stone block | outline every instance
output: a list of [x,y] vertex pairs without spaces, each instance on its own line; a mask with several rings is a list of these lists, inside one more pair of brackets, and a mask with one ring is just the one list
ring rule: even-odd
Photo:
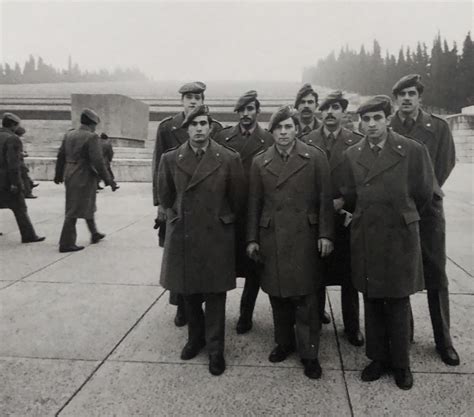
[[145,103],[120,94],[71,94],[71,116],[73,126],[77,127],[80,122],[80,115],[83,108],[90,108],[97,112],[102,122],[97,126],[97,132],[106,132],[111,137],[145,141],[148,137],[149,106]]
[[462,108],[461,113],[462,111],[462,114],[470,115],[474,115],[474,105],[470,105],[472,106],[469,106]]

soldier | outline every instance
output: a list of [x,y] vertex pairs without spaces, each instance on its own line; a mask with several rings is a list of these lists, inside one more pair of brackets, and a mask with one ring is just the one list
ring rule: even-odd
[[[103,157],[104,161],[105,167],[111,179],[114,181],[115,177],[111,167],[111,163],[113,159],[114,153],[112,145],[107,134],[105,133],[101,133],[100,136],[101,141],[100,142]],[[103,188],[98,185],[98,189],[103,189]]]
[[[363,136],[346,129],[341,126],[348,104],[341,91],[334,91],[327,96],[320,106],[323,126],[300,138],[308,144],[316,145],[325,151],[329,161],[332,184],[335,230],[335,238],[334,251],[323,261],[326,285],[341,285],[341,303],[345,333],[349,342],[355,346],[362,346],[364,341],[359,324],[359,296],[351,281],[350,236],[350,222],[351,214],[345,208],[340,189],[342,178],[342,170],[343,152],[350,146],[355,144],[361,140]],[[322,291],[320,300],[321,314],[324,310],[325,300],[325,291]]]
[[[238,153],[217,143],[210,139],[211,119],[207,106],[199,105],[188,114],[181,127],[188,130],[189,138],[185,143],[164,153],[159,166],[158,183],[158,196],[162,208],[166,210],[167,226],[160,282],[162,286],[183,296],[188,320],[188,340],[181,353],[181,360],[193,359],[207,343],[209,357],[209,372],[214,375],[221,375],[225,369],[224,348],[226,292],[235,288],[235,223],[243,197],[243,170]],[[204,314],[201,306],[204,301],[205,307]]]
[[115,191],[118,187],[110,177],[105,167],[98,136],[95,132],[96,127],[100,120],[98,115],[91,109],[83,109],[80,118],[80,128],[69,130],[65,135],[59,150],[57,158],[54,182],[58,185],[64,181],[66,190],[66,197],[65,218],[60,238],[59,247],[60,252],[72,252],[84,249],[84,246],[76,246],[76,223],[78,218],[84,218],[91,233],[91,243],[95,244],[106,236],[98,231],[95,222],[94,215],[96,208],[96,196],[97,182],[101,179]]
[[[158,213],[155,222],[155,228],[159,228],[159,242],[163,243],[165,238],[166,226],[166,214],[161,208],[159,204],[158,182],[157,178],[159,162],[162,154],[169,149],[173,148],[187,142],[188,138],[187,130],[181,127],[187,115],[196,107],[203,104],[205,96],[204,93],[206,86],[203,82],[198,81],[185,84],[178,91],[181,95],[181,101],[183,105],[183,111],[177,114],[173,117],[169,117],[162,120],[158,128],[157,132],[152,165],[153,202],[155,206],[158,206]],[[175,326],[180,327],[186,325],[187,321],[184,308],[184,301],[178,294],[170,293],[170,304],[177,305],[176,315],[174,320]],[[211,126],[211,137],[223,127],[218,121],[213,119]]]
[[443,206],[443,198],[444,194],[441,188],[449,176],[455,164],[455,147],[452,135],[446,121],[432,114],[428,114],[420,108],[421,98],[424,88],[419,75],[411,74],[400,79],[394,86],[392,91],[399,108],[392,120],[391,125],[394,131],[405,136],[413,138],[425,145],[429,152],[434,169],[435,179],[433,198],[421,218],[420,229],[425,283],[431,320],[434,334],[436,349],[443,362],[452,366],[459,365],[460,361],[458,354],[454,348],[450,333],[450,319],[448,281],[446,270],[446,251],[445,220]]
[[[32,189],[38,186],[38,183],[35,184],[29,175],[29,169],[24,162],[24,158],[28,156],[24,150],[23,141],[22,146],[20,154],[21,164],[21,176],[24,188],[24,193],[25,199],[35,199],[38,197],[32,194]],[[21,140],[26,131],[22,126],[18,126],[15,133]]]
[[[257,121],[260,110],[260,105],[256,91],[250,90],[237,100],[234,110],[239,115],[239,122],[236,126],[223,129],[216,136],[216,141],[232,148],[240,154],[244,170],[246,182],[246,196],[248,192],[248,177],[253,157],[258,153],[273,144],[273,136],[262,128]],[[246,204],[237,222],[237,241],[236,268],[237,276],[246,277],[240,305],[240,316],[236,328],[237,334],[244,334],[252,328],[252,318],[256,300],[259,291],[258,266],[246,256]]]
[[295,107],[298,111],[298,117],[300,125],[299,132],[297,136],[298,138],[309,133],[317,128],[321,125],[316,117],[316,110],[318,106],[318,95],[309,83],[305,83],[297,93],[295,103]]
[[343,191],[347,207],[354,207],[351,232],[352,266],[352,277],[355,288],[363,293],[365,306],[366,354],[372,362],[363,370],[361,377],[363,381],[378,380],[382,374],[393,368],[396,385],[402,389],[410,389],[413,384],[409,356],[411,326],[410,319],[410,295],[424,288],[419,228],[420,213],[431,199],[433,188],[433,169],[426,149],[418,143],[392,132],[388,127],[392,108],[391,99],[386,96],[377,96],[363,103],[357,111],[360,116],[365,138],[345,151]]
[[22,243],[31,243],[44,241],[45,237],[38,236],[35,231],[28,214],[25,200],[23,183],[21,177],[21,168],[22,158],[21,153],[23,149],[21,140],[15,133],[21,123],[21,119],[16,115],[12,113],[5,113],[2,118],[2,128],[0,128],[0,208],[7,208],[12,210],[15,216],[21,235]]
[[289,107],[282,107],[272,115],[268,129],[273,135],[275,144],[255,157],[251,166],[248,209],[247,252],[250,257],[263,263],[261,274],[261,287],[269,296],[273,312],[275,347],[269,355],[269,362],[281,362],[298,347],[299,354],[304,366],[304,372],[307,377],[317,379],[321,377],[322,371],[318,359],[319,339],[321,327],[318,306],[318,290],[323,284],[321,258],[329,255],[333,247],[333,216],[331,188],[328,161],[322,150],[296,140],[298,120]]

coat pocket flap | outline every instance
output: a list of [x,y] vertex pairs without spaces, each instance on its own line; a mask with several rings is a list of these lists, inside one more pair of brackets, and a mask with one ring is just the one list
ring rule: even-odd
[[228,214],[227,214],[219,216],[220,220],[225,224],[231,224],[235,222],[235,214],[231,213],[230,213]]
[[268,228],[270,224],[271,220],[271,217],[269,216],[262,216],[260,220],[259,225],[261,227]]
[[414,211],[416,212],[407,212],[403,213],[403,217],[407,225],[409,224],[420,220],[420,216],[419,216],[418,212]]
[[167,212],[167,218],[169,223],[173,223],[177,221],[179,218],[178,214],[173,210],[172,209],[168,209]]
[[306,216],[308,216],[308,220],[311,225],[315,225],[319,223],[318,215],[314,213],[310,213]]

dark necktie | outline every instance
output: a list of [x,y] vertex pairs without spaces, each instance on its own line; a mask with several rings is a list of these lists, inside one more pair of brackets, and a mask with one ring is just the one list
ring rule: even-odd
[[282,158],[285,163],[287,162],[289,157],[288,153],[284,152],[282,154]]
[[415,122],[411,117],[407,117],[404,121],[403,123],[404,127],[406,133],[409,133],[412,129],[415,123]]
[[309,133],[311,132],[311,128],[309,126],[305,126],[302,131],[302,132],[304,135]]
[[380,146],[376,145],[375,144],[372,148],[373,154],[374,152],[375,157],[378,157],[382,148]]
[[252,133],[248,130],[245,130],[243,134],[244,137],[249,137],[251,134]]
[[200,161],[202,158],[204,154],[205,153],[203,149],[198,149],[196,152],[196,156],[198,161]]

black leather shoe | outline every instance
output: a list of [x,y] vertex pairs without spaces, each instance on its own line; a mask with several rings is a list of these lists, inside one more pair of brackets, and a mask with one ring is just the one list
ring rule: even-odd
[[34,183],[30,186],[33,188],[35,188],[39,186],[41,184],[37,183]]
[[93,244],[97,243],[104,238],[105,238],[106,235],[102,233],[96,232],[92,234],[91,239],[91,243]]
[[61,247],[59,248],[59,252],[63,253],[70,252],[80,251],[80,250],[84,249],[84,246],[80,246],[74,245],[75,246],[67,247]]
[[400,389],[407,390],[411,389],[413,385],[413,377],[410,369],[408,368],[405,369],[399,368],[393,370],[396,384]]
[[387,372],[388,368],[388,366],[382,362],[378,361],[372,361],[369,365],[365,367],[361,374],[361,377],[362,381],[368,382],[378,380],[383,374]]
[[192,359],[198,355],[201,350],[205,345],[205,341],[203,341],[197,344],[193,344],[189,342],[186,344],[182,350],[180,358],[183,360],[188,360]]
[[22,243],[32,243],[41,242],[45,240],[45,237],[42,237],[36,236],[30,239],[22,239]]
[[444,363],[451,366],[456,366],[460,364],[460,359],[454,347],[451,346],[443,349],[437,347],[436,349]]
[[332,321],[331,320],[329,313],[326,311],[325,310],[321,318],[321,322],[324,324],[328,324]]
[[187,320],[185,312],[183,308],[180,308],[178,305],[176,312],[175,318],[174,319],[174,323],[176,327],[182,327],[186,325],[187,324]]
[[26,194],[24,198],[27,199],[34,199],[38,198],[38,197],[32,194],[28,194],[27,196]]
[[364,338],[362,334],[358,329],[356,332],[345,332],[347,338],[349,342],[350,343],[355,346],[359,347],[364,345]]
[[240,317],[238,321],[236,326],[236,330],[237,334],[244,334],[248,332],[252,329],[252,320],[248,320],[242,317]]
[[317,359],[309,360],[306,360],[308,359],[302,361],[304,365],[304,375],[311,379],[320,379],[322,375],[322,370],[318,360]]
[[225,360],[222,354],[213,354],[209,356],[209,372],[213,375],[217,376],[222,374],[225,370],[226,369],[226,365]]
[[295,347],[293,346],[283,346],[278,344],[272,351],[269,356],[269,361],[273,363],[276,363],[284,361],[289,355],[295,351]]

